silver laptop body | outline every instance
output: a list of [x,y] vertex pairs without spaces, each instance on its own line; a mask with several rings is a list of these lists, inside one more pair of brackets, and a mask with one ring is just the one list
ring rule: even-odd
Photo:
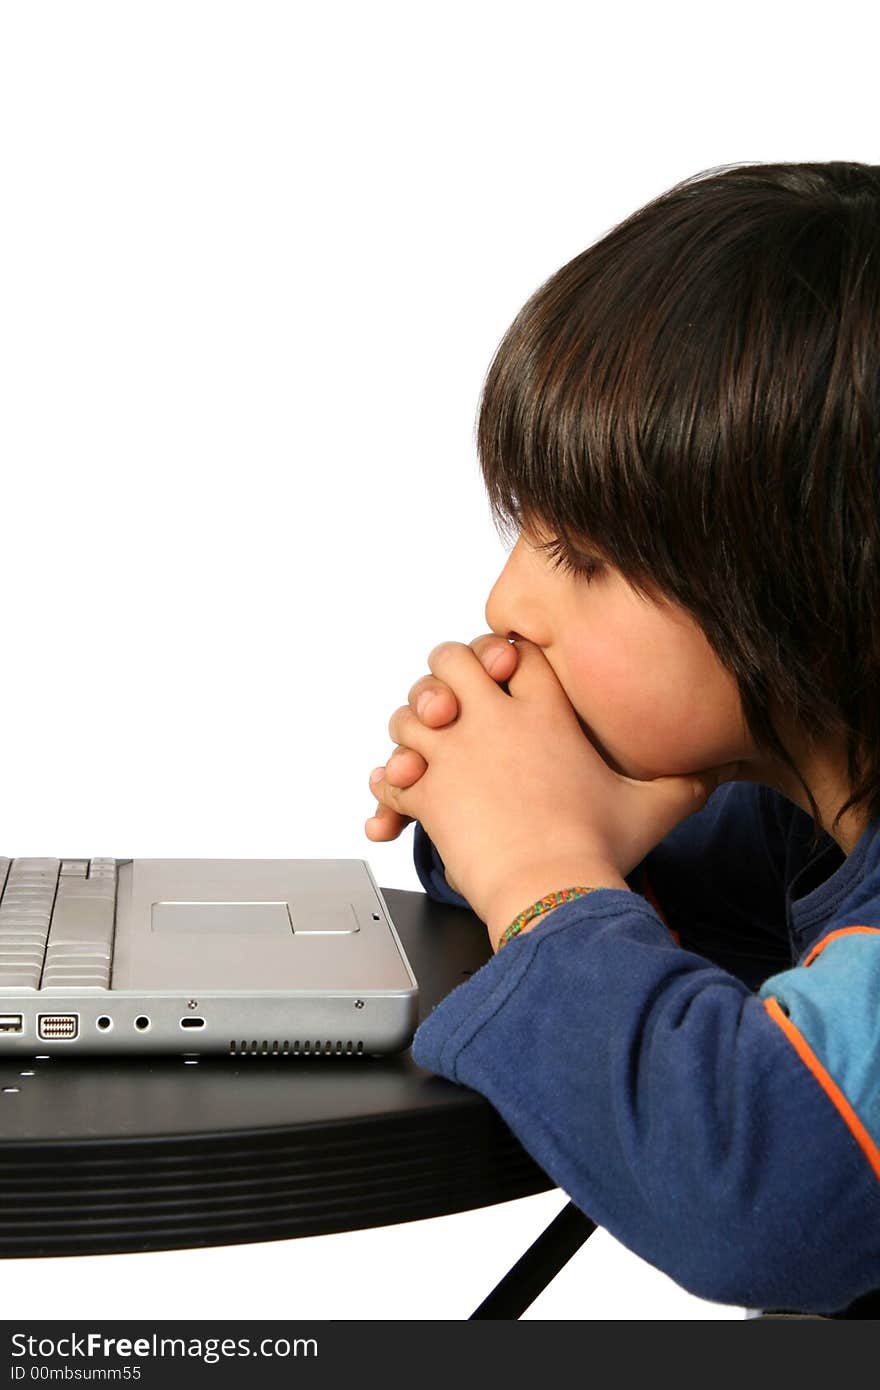
[[284,1055],[364,1055],[398,1051],[408,1046],[417,1025],[418,986],[369,864],[362,860],[0,859],[0,1055],[68,1052]]

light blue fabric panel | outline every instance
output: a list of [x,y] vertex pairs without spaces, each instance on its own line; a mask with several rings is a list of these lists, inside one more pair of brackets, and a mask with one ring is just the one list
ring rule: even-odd
[[851,932],[830,941],[808,967],[799,966],[767,978],[759,990],[759,997],[775,997],[844,1095],[876,1143],[880,1143],[880,931]]

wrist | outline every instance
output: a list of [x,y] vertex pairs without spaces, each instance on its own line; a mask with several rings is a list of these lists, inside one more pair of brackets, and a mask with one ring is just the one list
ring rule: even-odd
[[[486,919],[486,925],[494,951],[498,952],[500,940],[511,923],[534,904],[560,891],[577,885],[593,889],[612,888],[630,892],[629,886],[613,866],[575,861],[555,866],[551,864],[505,883],[492,895],[490,909]],[[545,920],[548,912],[553,913],[557,907],[548,907],[522,926],[518,934],[527,932]]]

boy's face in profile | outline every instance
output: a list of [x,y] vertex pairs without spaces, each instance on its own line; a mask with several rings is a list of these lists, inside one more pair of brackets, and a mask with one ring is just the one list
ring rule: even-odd
[[488,624],[499,635],[517,634],[540,646],[599,753],[616,773],[641,780],[688,773],[755,756],[755,749],[744,721],[737,684],[718,660],[703,634],[686,611],[665,601],[652,602],[637,596],[617,570],[604,563],[589,582],[581,575],[554,567],[554,558],[540,551],[521,534],[489,596],[485,611]]

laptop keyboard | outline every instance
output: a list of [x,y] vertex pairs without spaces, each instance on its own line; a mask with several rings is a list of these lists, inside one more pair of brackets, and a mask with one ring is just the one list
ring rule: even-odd
[[23,987],[41,991],[109,988],[115,920],[117,871],[115,859],[65,860],[46,858],[0,858],[0,987]]

